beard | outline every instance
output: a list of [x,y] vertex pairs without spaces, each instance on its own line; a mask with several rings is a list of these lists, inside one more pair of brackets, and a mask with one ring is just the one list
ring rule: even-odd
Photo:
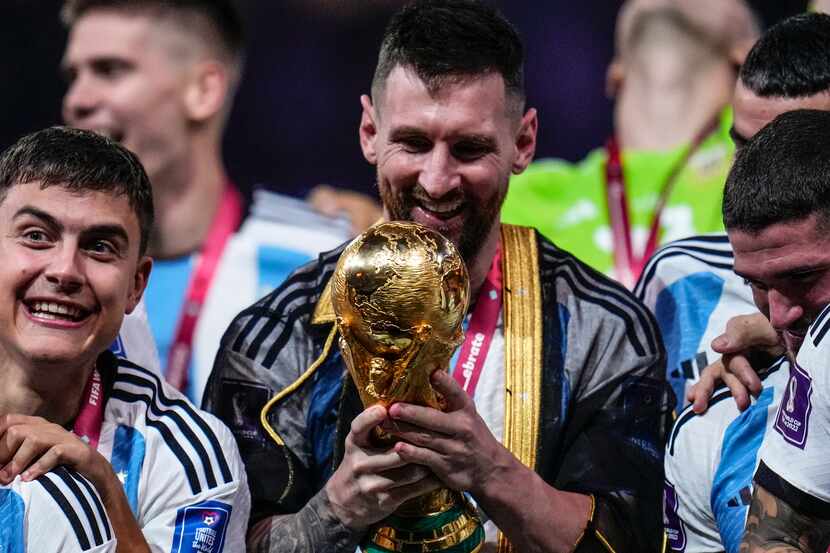
[[[439,226],[433,229],[451,240],[468,266],[472,265],[484,244],[486,237],[498,220],[499,211],[506,195],[506,185],[490,198],[482,202],[477,202],[466,197],[461,189],[455,189],[439,199],[432,199],[431,203],[454,203],[460,200],[463,220],[461,230],[457,237],[449,235],[448,228]],[[422,204],[419,198],[430,198],[425,190],[419,185],[395,193],[390,186],[379,186],[379,193],[390,220],[413,221],[412,210]]]

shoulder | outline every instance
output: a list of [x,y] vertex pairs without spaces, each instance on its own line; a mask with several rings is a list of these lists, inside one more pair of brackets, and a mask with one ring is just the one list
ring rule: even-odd
[[220,349],[238,354],[264,366],[269,366],[280,349],[284,347],[297,325],[306,326],[311,318],[321,293],[332,274],[346,243],[334,250],[320,254],[319,258],[298,268],[276,289],[237,315],[222,338]]
[[544,289],[551,287],[548,299],[554,300],[568,311],[570,328],[576,326],[578,331],[589,340],[598,333],[612,332],[622,337],[638,356],[662,356],[662,348],[656,323],[648,309],[625,287],[586,265],[574,256],[539,236],[539,262]]
[[716,273],[722,277],[738,279],[732,272],[734,261],[734,257],[731,246],[725,233],[716,233],[691,237],[669,243],[660,248],[650,259],[644,269],[635,289],[635,294],[642,298],[648,289],[659,282],[664,284],[694,273],[704,271]]
[[172,474],[182,472],[193,495],[234,482],[236,478],[233,468],[237,463],[239,456],[234,440],[228,429],[215,417],[195,407],[183,395],[163,381],[157,374],[123,359],[117,359],[112,378],[111,389],[106,411],[106,422],[129,426],[142,432],[147,440],[152,440],[153,446],[167,452],[177,467],[168,467]]
[[[53,544],[62,543],[74,549],[70,544],[77,543],[81,551],[88,551],[113,541],[114,535],[101,500],[91,483],[75,472],[60,465],[31,483],[20,482],[20,486],[32,486],[29,505],[29,532],[31,536],[33,527],[42,529],[35,538],[36,542]],[[68,532],[60,532],[61,527],[68,529]]]

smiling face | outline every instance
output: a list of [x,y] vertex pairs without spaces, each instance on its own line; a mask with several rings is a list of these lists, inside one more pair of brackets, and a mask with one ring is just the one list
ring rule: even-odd
[[101,9],[89,11],[74,24],[70,32],[62,67],[69,84],[63,103],[63,118],[68,125],[107,134],[138,155],[151,180],[155,182],[159,174],[170,170],[178,161],[187,156],[189,123],[185,105],[188,80],[187,49],[171,28],[148,16]]
[[139,225],[137,217],[125,197],[116,197],[108,193],[91,191],[79,194],[55,185],[41,190],[40,183],[33,182],[10,187],[0,206],[0,292],[4,297],[0,304],[0,355],[23,366],[54,366],[62,370],[89,366],[115,338],[125,313],[131,312],[139,301],[150,272],[151,262],[148,257],[139,258]]
[[364,154],[369,162],[377,166],[378,188],[389,220],[415,221],[441,233],[455,244],[469,266],[485,242],[497,235],[500,209],[511,173],[521,173],[532,158],[535,150],[536,110],[529,110],[523,117],[512,113],[501,74],[493,73],[448,81],[436,91],[430,91],[423,81],[410,70],[397,66],[391,71],[375,104],[364,96],[360,136]]
[[826,231],[826,225],[819,224],[816,214],[805,219],[771,225],[757,235],[735,230],[728,231],[730,241],[734,249],[735,259],[734,271],[749,282],[752,288],[754,300],[760,311],[766,315],[775,329],[780,333],[795,352],[809,325],[830,301],[830,236]]

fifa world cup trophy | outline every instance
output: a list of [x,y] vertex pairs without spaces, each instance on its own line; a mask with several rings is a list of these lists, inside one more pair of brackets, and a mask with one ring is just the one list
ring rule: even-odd
[[[430,376],[434,370],[447,370],[454,350],[463,340],[462,325],[469,299],[469,279],[464,262],[451,242],[435,231],[411,222],[390,222],[374,226],[355,239],[342,254],[332,277],[332,299],[339,335],[339,347],[365,407],[403,402],[443,409],[443,400],[430,385]],[[410,500],[369,532],[362,549],[368,553],[385,552],[429,552],[474,553],[481,549],[484,535],[480,520],[461,493],[444,488]],[[377,427],[373,438],[379,446],[390,446],[397,440]]]

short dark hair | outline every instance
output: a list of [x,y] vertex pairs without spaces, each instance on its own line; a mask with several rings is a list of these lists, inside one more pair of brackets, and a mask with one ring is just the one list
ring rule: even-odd
[[727,229],[757,234],[773,224],[802,220],[814,214],[818,215],[823,225],[830,222],[830,112],[815,110],[797,110],[782,114],[756,134],[737,154],[727,179],[724,193],[723,210],[724,223]]
[[517,100],[521,111],[525,100],[523,69],[524,49],[517,31],[496,9],[477,0],[416,0],[393,16],[385,31],[372,84],[373,98],[378,102],[386,80],[393,69],[398,65],[413,70],[433,93],[449,80],[497,72],[504,80],[507,93]]
[[[194,16],[208,24],[223,51],[235,62],[239,62],[243,54],[245,42],[245,31],[242,17],[233,0],[66,0],[61,13],[62,19],[67,26],[72,26],[84,15],[91,10],[100,9],[108,9],[121,10],[128,13],[148,14],[166,18],[179,18],[183,28],[194,28]],[[213,47],[214,37],[206,37]]]
[[806,13],[790,17],[773,26],[764,33],[750,51],[740,71],[740,79],[744,86],[757,95],[763,97],[776,97],[799,98],[830,90],[830,15],[819,13]]
[[64,127],[52,127],[22,137],[0,155],[0,202],[4,201],[9,189],[21,184],[39,182],[42,188],[57,186],[79,193],[90,191],[110,193],[115,196],[125,196],[137,217],[140,230],[139,256],[144,255],[154,220],[152,192],[151,184],[137,156],[116,142],[94,132]]

